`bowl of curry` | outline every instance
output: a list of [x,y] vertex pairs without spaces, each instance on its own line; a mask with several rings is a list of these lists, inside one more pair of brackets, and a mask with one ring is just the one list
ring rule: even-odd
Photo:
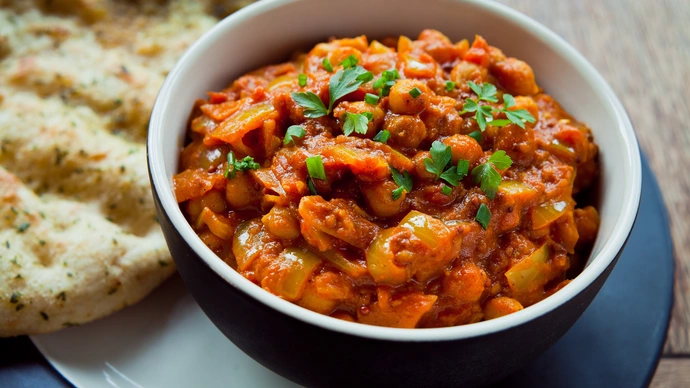
[[[149,134],[149,165],[161,223],[181,276],[206,314],[237,346],[267,367],[299,383],[311,386],[391,385],[436,386],[488,383],[507,375],[555,342],[579,317],[607,277],[630,232],[639,200],[639,157],[635,137],[622,107],[603,80],[578,53],[537,23],[500,5],[458,1],[413,2],[360,1],[369,14],[353,25],[332,17],[327,24],[315,15],[353,12],[342,3],[263,1],[224,20],[189,50],[169,75],[154,107]],[[302,26],[289,22],[290,16],[314,20]],[[370,16],[386,10],[390,22]]]

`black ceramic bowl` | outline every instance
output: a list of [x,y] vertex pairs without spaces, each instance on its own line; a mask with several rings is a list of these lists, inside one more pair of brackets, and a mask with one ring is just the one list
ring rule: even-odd
[[[175,262],[190,292],[214,324],[238,347],[265,366],[298,383],[309,386],[401,386],[432,387],[477,385],[497,380],[514,371],[552,345],[572,326],[596,295],[612,269],[631,230],[639,204],[641,176],[639,152],[635,136],[624,109],[605,81],[581,55],[549,30],[521,14],[493,2],[441,0],[359,0],[337,1],[311,0],[263,0],[228,17],[197,41],[173,68],[161,90],[152,113],[148,142],[148,161],[160,221]],[[600,160],[602,171],[598,203],[602,222],[597,240],[584,272],[556,294],[522,311],[494,320],[456,327],[432,329],[397,329],[370,326],[338,320],[303,309],[266,292],[231,269],[201,242],[177,206],[170,179],[178,171],[178,157],[184,140],[187,120],[195,99],[203,97],[207,90],[218,90],[243,73],[267,64],[286,60],[291,52],[334,36],[364,35],[379,37],[402,34],[414,37],[424,28],[434,28],[457,40],[480,34],[507,54],[524,60],[533,66],[539,85],[556,98],[569,112],[590,125],[601,150]]]

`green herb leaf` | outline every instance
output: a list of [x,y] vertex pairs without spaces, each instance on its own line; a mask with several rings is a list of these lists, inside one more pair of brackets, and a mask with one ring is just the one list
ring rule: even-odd
[[318,192],[311,177],[310,176],[307,180],[307,186],[309,190],[312,195],[318,195]]
[[332,73],[334,70],[332,65],[328,58],[325,58],[322,60],[322,64],[324,68],[327,72]]
[[227,156],[228,164],[224,173],[224,177],[230,180],[234,178],[237,172],[243,172],[249,170],[255,170],[260,168],[260,165],[254,161],[253,157],[247,156],[241,160],[237,160],[234,155],[234,154],[231,150]]
[[344,70],[340,70],[330,78],[329,89],[330,100],[327,114],[331,112],[335,101],[353,92],[358,89],[367,77],[367,73],[372,74],[360,66]]
[[436,175],[437,180],[444,171],[446,166],[450,161],[452,157],[452,152],[450,147],[438,141],[434,141],[430,150],[430,154],[431,158],[425,158],[424,161],[427,171],[435,175]]
[[491,213],[488,207],[483,203],[482,203],[479,208],[476,215],[475,220],[486,230],[488,226],[491,219]]
[[464,175],[459,173],[456,166],[452,166],[449,168],[440,175],[440,178],[448,183],[453,186],[458,186],[461,180],[466,176],[467,172],[466,171]]
[[373,113],[371,112],[362,112],[361,114],[367,118],[370,123],[373,119]]
[[406,171],[401,172],[395,168],[391,166],[389,166],[392,176],[394,181],[399,187],[392,192],[392,198],[395,200],[399,199],[403,192],[411,192],[413,187],[413,181],[411,175]]
[[452,192],[452,188],[448,186],[444,186],[441,191],[444,195],[449,196]]
[[357,81],[361,81],[363,83],[369,82],[369,81],[373,80],[374,76],[373,75],[370,71],[367,71],[363,73],[356,78]]
[[286,133],[283,141],[284,145],[289,145],[290,143],[295,144],[295,138],[300,138],[304,137],[306,133],[303,127],[298,125],[291,125],[286,131]]
[[312,92],[300,92],[296,93],[292,93],[291,96],[296,103],[304,108],[304,116],[310,118],[316,118],[324,116],[328,114],[329,110],[325,106],[320,97]]
[[422,94],[422,91],[418,88],[416,87],[409,91],[409,93],[412,97],[416,99],[418,97]]
[[343,133],[348,136],[354,132],[361,134],[367,134],[369,119],[363,114],[354,114],[346,111],[345,116],[345,121],[343,127]]
[[491,120],[491,125],[494,126],[498,127],[502,127],[511,123],[511,121],[506,119],[497,119],[492,121]]
[[508,120],[524,129],[525,127],[525,122],[535,123],[536,119],[525,109],[520,110],[516,110],[512,111],[504,110],[504,114],[505,113]]
[[486,129],[487,122],[491,122],[493,119],[492,110],[491,106],[487,105],[478,106],[475,116],[475,120],[476,120],[482,132]]
[[26,222],[24,223],[23,223],[17,228],[17,232],[20,233],[22,233],[26,231],[31,225],[30,223]]
[[497,92],[496,87],[492,84],[484,82],[481,87],[475,83],[469,80],[468,84],[474,93],[478,96],[478,100],[482,100],[495,103],[499,101],[496,96]]
[[486,127],[487,124],[486,119],[483,114],[482,115],[480,111],[477,111],[475,115],[475,119],[478,124],[479,127],[482,132],[485,131]]
[[488,162],[493,163],[496,168],[502,170],[508,169],[512,164],[512,159],[507,155],[505,151],[501,150],[497,150],[489,159]]
[[327,180],[326,176],[324,166],[320,155],[316,155],[307,158],[306,161],[307,170],[310,177],[316,179]]
[[498,150],[491,156],[487,162],[479,165],[472,170],[472,177],[475,184],[481,183],[481,189],[487,196],[489,198],[493,200],[495,196],[502,179],[500,174],[495,169],[505,170],[512,165],[512,159],[502,150]]
[[340,65],[341,65],[346,69],[351,68],[356,66],[358,62],[357,58],[353,55],[349,55],[346,59],[342,61]]
[[505,113],[507,120],[496,120],[491,124],[500,127],[507,125],[511,123],[519,126],[525,130],[525,122],[535,123],[536,119],[532,116],[530,112],[524,109],[514,110],[507,110],[516,105],[516,101],[512,95],[506,93],[503,96],[504,104],[504,108],[498,111]]
[[230,180],[234,178],[236,174],[236,170],[234,168],[235,162],[235,158],[234,154],[231,150],[227,155],[227,164],[226,169],[224,173],[224,177]]
[[506,92],[503,96],[504,104],[504,108],[506,108],[506,109],[516,105],[516,104],[515,100],[513,96],[507,93]]
[[481,131],[477,130],[470,133],[467,135],[473,138],[479,143],[481,143],[483,139],[483,137]]
[[302,73],[298,75],[298,80],[299,86],[304,87],[307,85],[307,75]]
[[381,143],[386,144],[388,140],[390,137],[390,132],[386,130],[383,130],[379,132],[374,136],[373,140]]
[[309,188],[309,193],[311,193],[311,195],[319,195],[319,193],[320,192],[316,191],[316,187],[314,184],[314,180],[310,178],[307,178],[307,188]]
[[490,163],[484,163],[479,165],[472,170],[472,177],[475,184],[481,183],[480,188],[490,199],[494,199],[498,188],[501,182],[501,176],[493,167]]
[[461,113],[471,112],[475,112],[477,111],[479,107],[476,101],[475,101],[471,99],[467,99],[466,98],[464,106],[463,104],[463,110]]
[[391,70],[387,70],[383,71],[382,76],[372,85],[375,90],[379,89],[379,96],[386,96],[390,93],[390,88],[395,84],[396,80],[400,78],[400,76],[396,68]]
[[368,92],[365,96],[365,102],[370,105],[377,105],[379,101],[379,96],[369,93]]
[[446,91],[450,92],[451,91],[455,89],[456,85],[456,83],[452,81],[446,81],[445,86]]

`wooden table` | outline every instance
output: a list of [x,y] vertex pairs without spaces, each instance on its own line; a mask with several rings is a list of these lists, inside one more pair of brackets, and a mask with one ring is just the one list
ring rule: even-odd
[[528,15],[556,32],[581,52],[602,73],[624,104],[633,124],[642,148],[647,155],[661,187],[669,213],[676,261],[675,305],[663,358],[652,383],[652,387],[690,387],[690,174],[687,170],[690,160],[690,0],[589,0],[567,1],[541,0],[496,0]]

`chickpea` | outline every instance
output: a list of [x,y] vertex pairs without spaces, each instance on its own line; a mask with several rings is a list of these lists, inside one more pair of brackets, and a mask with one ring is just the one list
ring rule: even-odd
[[348,56],[353,55],[357,59],[358,63],[361,62],[362,52],[356,48],[350,47],[339,47],[329,53],[328,58],[331,63],[333,67],[338,67]]
[[[413,79],[405,79],[399,81],[391,88],[389,96],[389,105],[392,112],[399,114],[407,114],[411,115],[418,114],[425,110],[430,105],[431,92],[427,85],[421,81]],[[416,88],[422,93],[416,97],[415,97],[409,92]]]
[[291,240],[300,236],[300,224],[298,218],[294,212],[288,208],[279,206],[274,206],[268,213],[262,217],[262,221],[269,233],[281,239]]
[[427,137],[427,130],[423,121],[418,116],[401,115],[389,114],[385,119],[383,128],[389,131],[391,135],[390,140],[391,144],[412,148],[418,147],[421,142]]
[[474,263],[470,262],[466,262],[460,266],[446,273],[446,275],[443,280],[443,287],[446,292],[462,303],[469,303],[478,302],[481,298],[484,292],[488,278],[486,272]]
[[415,168],[413,172],[416,176],[422,179],[431,180],[435,179],[435,175],[427,171],[424,161],[425,159],[430,158],[430,152],[426,151],[421,151],[416,154],[413,158],[413,162]]
[[[368,124],[367,133],[362,136],[369,138],[374,136],[383,123],[385,114],[379,105],[370,105],[363,101],[351,102],[344,101],[340,103],[334,110],[334,116],[340,120],[341,129],[344,127],[346,113],[361,114],[367,112],[372,114],[373,118]],[[354,133],[351,135],[359,135]]]
[[499,62],[504,61],[506,58],[505,54],[498,48],[493,46],[489,46],[488,55],[489,53],[490,63],[490,67],[494,65]]
[[451,147],[452,155],[452,163],[457,164],[460,159],[469,160],[470,167],[471,166],[475,165],[483,155],[483,150],[476,140],[466,135],[454,135],[444,139],[443,143]]
[[466,61],[460,61],[452,70],[450,76],[451,80],[455,82],[458,86],[466,84],[468,81],[481,82],[487,79],[489,70],[472,62]]
[[523,129],[516,125],[508,125],[496,131],[493,137],[493,141],[494,149],[499,150],[504,150],[517,166],[528,166],[532,161],[537,148],[537,144],[534,135],[534,131],[529,127]]
[[496,64],[492,68],[492,72],[499,81],[501,85],[510,93],[514,95],[531,95],[537,93],[539,89],[535,81],[535,77],[532,68],[526,63],[515,58],[509,58]]
[[251,176],[245,172],[238,172],[234,178],[227,181],[226,186],[225,198],[233,209],[241,209],[256,205],[260,202],[260,194]]
[[207,207],[215,213],[224,213],[227,209],[227,205],[223,193],[217,190],[210,190],[201,197],[189,200],[187,204],[187,213],[191,218],[194,223],[205,207]]
[[361,189],[366,201],[368,204],[372,214],[378,217],[390,217],[400,213],[403,207],[406,194],[405,190],[397,200],[394,200],[391,193],[399,187],[393,180],[385,180],[362,185]]
[[516,300],[512,298],[506,297],[498,297],[488,301],[484,308],[484,318],[488,320],[504,316],[523,309],[522,304]]

